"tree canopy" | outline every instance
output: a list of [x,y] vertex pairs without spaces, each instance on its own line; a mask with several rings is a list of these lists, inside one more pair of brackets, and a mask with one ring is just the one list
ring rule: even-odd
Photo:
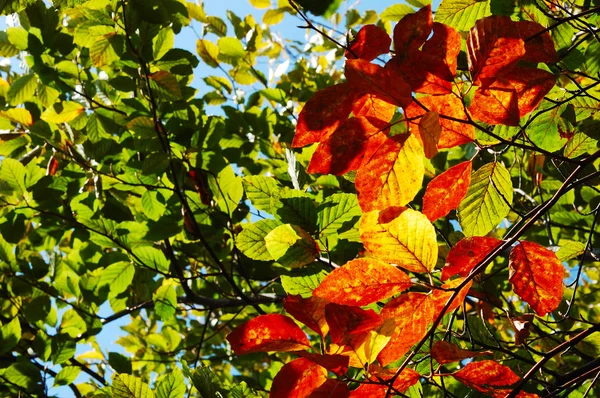
[[[443,0],[432,7],[429,0],[411,0],[379,10],[358,10],[342,0],[249,0],[259,13],[237,16],[234,1],[225,15],[209,15],[200,3],[183,0],[3,0],[0,9],[10,23],[0,34],[0,185],[0,396],[150,397],[165,398],[194,397],[580,397],[600,395],[600,311],[598,225],[600,202],[600,0]],[[282,23],[295,23],[302,35],[290,39],[277,33]],[[194,35],[195,53],[181,47],[181,36]],[[122,349],[106,349],[107,338],[115,340]]]

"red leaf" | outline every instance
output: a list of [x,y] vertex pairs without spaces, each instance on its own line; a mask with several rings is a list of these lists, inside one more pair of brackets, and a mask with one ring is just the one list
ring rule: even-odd
[[366,118],[360,117],[355,117],[346,120],[335,132],[324,139],[322,139],[311,159],[307,172],[310,173],[316,173],[342,175],[351,170],[357,170],[362,162],[368,145],[379,146],[386,138],[386,133],[380,133],[380,129],[371,124]]
[[[355,398],[382,398],[386,397],[389,386],[383,383],[386,381],[384,377],[384,382],[379,381],[376,376],[370,378],[371,383],[362,383],[357,389],[352,391],[350,397]],[[404,368],[394,382],[392,393],[397,392],[403,393],[418,382],[420,377],[419,373],[409,368]],[[394,374],[388,375],[387,379],[391,378]]]
[[311,361],[303,358],[298,358],[284,365],[274,379],[269,396],[272,398],[304,398],[308,396],[327,380],[327,370]]
[[518,31],[525,44],[525,54],[523,60],[535,63],[554,63],[558,61],[558,57],[554,46],[554,42],[547,31],[541,34],[539,33],[545,30],[543,26],[536,22],[530,21],[520,21],[516,23]]
[[284,309],[297,320],[301,322],[308,327],[323,337],[328,334],[329,328],[325,319],[325,307],[329,301],[317,297],[303,298],[300,296],[288,295],[284,300],[283,305]]
[[239,326],[226,337],[237,355],[241,355],[256,352],[283,351],[296,351],[310,348],[310,343],[307,337],[291,318],[277,314],[269,314],[256,317]]
[[472,163],[469,161],[465,161],[450,168],[433,179],[427,186],[423,199],[423,212],[432,222],[447,215],[450,211],[456,209],[468,191],[471,179]]
[[503,397],[511,391],[509,388],[501,388],[504,387],[509,387],[520,380],[519,376],[514,373],[511,369],[506,366],[497,363],[491,360],[476,362],[472,362],[468,364],[462,369],[454,373],[453,377],[467,386],[494,397]]
[[310,360],[315,363],[320,365],[338,375],[343,375],[347,372],[349,363],[349,359],[347,356],[339,355],[322,355],[318,354],[310,353],[306,351],[298,351],[297,354],[302,357]]
[[433,23],[432,19],[431,6],[427,5],[415,13],[406,15],[396,24],[393,34],[396,56],[401,57],[410,56],[421,47],[430,34],[432,29]]
[[372,61],[380,55],[388,53],[391,45],[391,39],[386,31],[375,25],[364,25],[359,31],[349,47],[350,51],[346,51],[345,56],[350,59],[360,58],[368,61]]
[[522,117],[534,110],[539,104],[544,97],[554,86],[556,82],[556,77],[552,74],[544,70],[531,68],[515,68],[511,73],[505,76],[515,90],[517,94],[518,107],[519,111],[519,116]]
[[363,163],[357,173],[355,182],[359,203],[364,212],[386,208],[392,206],[404,206],[414,198],[421,188],[424,174],[423,155],[421,146],[416,138],[410,135],[397,136],[387,139],[375,150],[365,154]]
[[445,64],[452,75],[452,76],[456,75],[457,65],[457,57],[460,52],[461,44],[461,38],[459,33],[451,27],[434,21],[433,26],[433,36],[423,45],[422,52],[427,54],[437,59],[441,59]]
[[408,58],[401,58],[395,57],[387,63],[385,69],[396,74],[409,84],[412,90],[419,93],[430,94],[448,94],[452,92],[452,82],[453,78],[452,74],[443,60],[420,51],[416,51]]
[[465,359],[480,356],[489,355],[494,354],[490,351],[484,351],[476,352],[463,349],[455,345],[448,342],[442,341],[437,341],[431,348],[431,355],[439,364],[443,364],[455,362]]
[[404,80],[402,76],[393,69],[384,68],[380,66],[361,59],[346,60],[345,73],[348,84],[365,94],[366,93],[375,95],[380,99],[394,105],[404,107],[408,106],[412,100],[411,88]]
[[512,21],[509,17],[496,16],[492,16],[478,20],[475,25],[470,31],[467,40],[469,70],[471,71],[473,82],[477,85],[481,85],[486,86],[490,83],[495,80],[499,72],[509,72],[525,54],[525,46],[524,42],[520,37],[517,27],[517,23]]
[[520,114],[518,104],[518,98],[516,90],[510,82],[504,79],[497,79],[486,88],[482,87],[478,88],[469,107],[469,111],[475,119],[489,124],[496,125],[519,126]]
[[[432,294],[431,297],[434,304],[434,314],[433,319],[435,320],[440,314],[450,298],[451,298],[454,292],[447,290],[435,289]],[[469,292],[469,290],[472,285],[472,281],[469,281],[459,292],[457,296],[452,301],[452,302],[444,314],[449,314],[461,305],[464,301]],[[460,285],[465,280],[462,278],[460,279],[456,279],[442,285],[442,289],[453,289]]]
[[316,296],[321,297],[337,304],[357,306],[364,306],[392,296],[410,287],[412,283],[409,277],[399,269],[385,262],[371,258],[360,258],[351,261],[330,273],[312,293]]
[[563,294],[564,267],[555,253],[534,242],[523,241],[511,250],[509,266],[510,272],[509,280],[512,284],[515,293],[528,303],[539,316],[543,316],[557,308],[561,301]]
[[438,153],[438,144],[441,134],[442,128],[440,124],[439,115],[436,111],[429,111],[420,119],[418,131],[421,140],[423,144],[425,156],[430,159]]
[[51,156],[47,166],[46,175],[49,176],[54,176],[58,170],[59,164],[57,160],[54,156]]
[[378,356],[379,363],[384,366],[399,359],[407,353],[413,345],[419,342],[426,335],[429,324],[433,321],[434,307],[430,296],[423,293],[410,292],[402,295],[388,302],[381,311],[381,315],[385,318],[394,318],[396,322],[396,328],[389,343],[385,347]]
[[346,383],[335,379],[327,379],[321,386],[312,392],[309,398],[346,398],[350,397],[350,392]]
[[[470,142],[474,139],[475,130],[473,126],[466,123],[467,119],[463,104],[459,98],[453,94],[448,95],[430,96],[419,98],[420,103],[430,111],[437,111],[440,115],[440,124],[442,127],[442,132],[438,144],[438,148],[449,148]],[[405,109],[406,118],[410,119],[411,130],[417,129],[420,117],[428,112],[415,103],[413,103]],[[446,119],[445,120],[444,116],[450,117],[461,120],[465,120],[465,123]]]
[[319,91],[306,103],[299,116],[294,139],[292,143],[292,147],[296,148],[305,146],[319,141],[335,131],[342,122],[346,120],[352,110],[355,101],[359,95],[348,83],[342,83],[324,89]]
[[190,170],[188,173],[192,180],[194,184],[195,188],[199,195],[202,203],[206,205],[210,205],[212,198],[212,193],[209,188],[208,177],[206,173],[203,170],[200,169],[196,170]]
[[351,338],[349,335],[367,332],[372,330],[383,324],[384,319],[378,314],[371,309],[365,310],[357,307],[341,305],[330,303],[325,308],[325,316],[330,329],[330,335],[332,343],[338,344],[346,338]]
[[502,243],[502,241],[491,237],[469,237],[461,240],[451,249],[446,259],[446,263],[442,271],[441,280],[444,281],[455,275],[466,277],[477,264],[482,260],[494,249]]
[[375,95],[371,94],[366,94],[355,101],[352,113],[355,117],[364,117],[372,124],[380,128],[384,127],[391,120],[395,113],[397,108],[396,106],[388,103],[380,99]]

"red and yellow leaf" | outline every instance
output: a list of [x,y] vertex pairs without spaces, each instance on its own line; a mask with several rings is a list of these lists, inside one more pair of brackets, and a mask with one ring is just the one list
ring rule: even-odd
[[390,208],[383,212],[375,211],[363,214],[360,226],[361,239],[365,247],[374,256],[384,261],[396,264],[405,269],[414,272],[430,272],[434,268],[437,261],[438,249],[435,229],[426,216],[415,210],[403,208]]
[[[444,95],[428,96],[419,98],[419,102],[429,110],[438,112],[440,116],[440,124],[442,128],[440,139],[438,143],[438,148],[449,148],[471,142],[474,138],[475,131],[473,126],[466,123],[467,119],[463,104],[460,98],[453,94]],[[424,115],[427,111],[417,104],[413,103],[405,109],[406,116],[410,121],[411,130],[417,129],[420,117]],[[453,120],[445,119],[444,116],[466,121],[464,123]]]
[[507,78],[517,94],[517,99],[519,112],[519,116],[522,117],[534,110],[554,86],[556,82],[556,76],[544,70],[532,68],[514,68]]
[[475,236],[462,239],[451,249],[446,259],[446,263],[442,271],[441,280],[443,281],[455,275],[466,277],[477,264],[481,261],[494,249],[502,243],[501,240],[491,237],[479,237]]
[[287,351],[295,351],[304,350],[310,347],[310,343],[306,335],[296,324],[292,319],[286,316],[277,314],[269,314],[256,317],[239,326],[228,335],[227,339],[237,355],[241,355],[256,352]]
[[298,351],[297,354],[302,357],[310,360],[315,363],[320,365],[338,375],[342,375],[346,373],[348,369],[349,359],[347,356],[337,355],[324,355],[312,353],[305,351]]
[[396,25],[393,33],[395,52],[398,57],[410,56],[419,49],[430,35],[433,25],[431,6],[427,5],[415,13],[404,16]]
[[481,351],[477,352],[463,349],[455,345],[445,341],[437,341],[431,348],[430,352],[432,356],[439,364],[443,364],[455,362],[465,359],[480,356],[490,355],[494,353],[490,351]]
[[396,111],[397,107],[380,99],[376,95],[370,94],[366,94],[357,99],[352,110],[352,114],[356,117],[365,117],[370,123],[379,128],[385,127],[393,117]]
[[321,297],[337,304],[356,306],[364,306],[392,296],[410,287],[412,283],[409,277],[399,269],[385,262],[371,258],[360,258],[351,261],[330,273],[313,292],[314,296]]
[[439,218],[446,216],[450,211],[456,209],[468,191],[471,179],[472,165],[471,161],[465,161],[448,169],[433,179],[427,186],[423,199],[423,214],[427,216],[429,220],[433,222]]
[[494,397],[504,397],[511,391],[510,386],[516,383],[520,380],[519,376],[506,366],[497,363],[491,360],[486,360],[482,361],[469,363],[462,369],[453,374],[454,378],[467,386],[471,388]]
[[427,54],[437,59],[441,59],[448,68],[452,76],[456,75],[457,65],[457,57],[460,52],[461,44],[461,38],[459,33],[452,27],[437,22],[433,22],[433,35],[423,46],[422,51]]
[[308,396],[327,380],[327,370],[321,366],[305,358],[299,358],[290,362],[283,366],[273,380],[273,382],[269,396],[272,398],[304,398]]
[[355,100],[361,95],[347,83],[342,83],[324,89],[319,91],[306,103],[299,116],[294,139],[292,143],[292,148],[299,148],[319,141],[335,131],[339,126],[343,122],[347,119],[354,105]]
[[564,267],[555,253],[534,242],[523,241],[511,250],[509,264],[510,274],[509,279],[516,294],[529,304],[540,317],[556,309],[562,300],[563,290]]
[[346,58],[353,59],[357,58],[372,61],[380,55],[388,53],[391,45],[391,39],[385,30],[375,25],[364,25],[359,31],[349,47],[350,51],[346,51]]
[[332,343],[329,348],[331,354],[339,354],[348,356],[350,366],[361,368],[368,364],[374,363],[382,349],[387,345],[390,340],[395,328],[395,321],[392,317],[384,321],[381,325],[374,329],[366,332],[346,336],[340,344]]
[[[388,374],[387,377],[381,377],[385,380],[382,383],[377,377],[373,376],[370,379],[371,383],[362,383],[357,389],[352,391],[350,397],[355,398],[383,398],[387,396],[389,386],[384,383],[393,376]],[[406,367],[395,380],[393,386],[392,394],[395,392],[403,393],[418,382],[420,377],[419,373]]]
[[434,304],[430,296],[423,293],[410,292],[402,295],[388,302],[381,311],[381,315],[385,318],[393,318],[396,323],[396,327],[390,341],[381,352],[378,356],[379,363],[384,366],[399,359],[407,353],[413,345],[417,343],[424,337],[427,332],[429,324],[433,321],[434,309]]
[[350,335],[368,332],[382,325],[384,320],[381,316],[370,309],[366,310],[352,306],[341,305],[330,303],[325,308],[325,315],[330,331],[331,340],[334,344],[338,344],[351,337]]
[[[436,319],[442,311],[452,296],[454,292],[446,289],[453,289],[458,287],[464,280],[464,277],[459,279],[456,279],[442,285],[441,288],[447,290],[435,289],[432,294],[431,297],[434,304],[434,319]],[[472,285],[472,281],[469,281],[459,292],[457,296],[453,300],[445,312],[445,314],[449,314],[461,305],[467,296]]]
[[373,151],[369,151],[365,154],[364,161],[357,173],[355,182],[359,203],[363,211],[382,210],[391,206],[404,206],[414,198],[421,188],[424,174],[423,151],[418,139],[411,135],[403,135],[385,139],[382,144]]
[[434,94],[438,95],[451,93],[453,76],[442,58],[440,59],[420,51],[416,51],[408,58],[401,58],[395,57],[386,64],[386,69],[393,73],[397,74],[410,85],[411,89],[416,92],[426,94]]
[[421,117],[418,128],[420,138],[423,144],[425,156],[430,159],[438,153],[438,143],[441,136],[442,128],[440,124],[439,114],[435,111],[430,111]]
[[47,166],[46,175],[49,176],[54,176],[58,170],[59,164],[57,160],[54,156],[51,156]]
[[510,81],[503,79],[497,79],[486,88],[481,87],[477,89],[471,104],[469,107],[469,111],[474,119],[493,125],[519,126],[520,114],[518,103],[518,96],[516,91]]
[[350,397],[350,392],[348,388],[347,384],[339,380],[333,379],[327,379],[324,383],[310,394],[308,398],[346,398]]
[[283,302],[284,309],[297,320],[305,325],[323,337],[328,334],[329,328],[325,319],[325,307],[328,303],[327,300],[317,297],[304,298],[299,295],[288,295]]
[[408,106],[412,100],[411,88],[404,80],[402,76],[393,69],[384,68],[379,65],[360,59],[346,61],[345,72],[346,78],[349,85],[364,94],[371,94],[375,95],[380,99],[394,105],[404,107]]

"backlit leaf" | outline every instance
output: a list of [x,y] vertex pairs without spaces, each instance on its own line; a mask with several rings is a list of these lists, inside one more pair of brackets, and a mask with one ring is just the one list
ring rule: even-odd
[[155,390],[156,398],[183,398],[187,388],[182,372],[176,368],[170,371],[160,382]]
[[175,37],[172,29],[166,28],[160,31],[152,40],[153,50],[153,56],[155,60],[161,59],[169,50],[173,48],[174,42]]
[[317,212],[319,232],[321,236],[326,236],[334,234],[350,227],[354,225],[362,213],[355,194],[337,193],[326,198],[317,208]]
[[427,216],[429,220],[433,222],[439,218],[446,216],[450,211],[456,209],[466,194],[468,190],[471,180],[472,162],[466,161],[452,167],[436,177],[428,184],[423,199],[423,214]]
[[327,370],[321,366],[304,358],[298,358],[284,365],[273,380],[273,384],[271,388],[270,397],[275,398],[303,398],[308,396],[313,391],[326,381],[327,377]]
[[432,19],[431,6],[429,5],[414,13],[408,14],[401,19],[395,27],[393,33],[394,45],[397,57],[403,57],[412,53],[418,50],[429,36],[431,32],[433,23]]
[[26,169],[21,162],[15,159],[9,158],[3,158],[0,164],[0,181],[3,181],[16,191],[21,193],[26,191],[25,181],[26,173]]
[[375,25],[364,25],[359,31],[346,52],[346,57],[351,59],[356,58],[372,61],[380,55],[388,53],[391,45],[391,39],[385,30]]
[[344,305],[364,306],[392,296],[410,287],[412,283],[407,275],[397,268],[384,262],[370,258],[360,258],[351,261],[331,272],[313,293],[315,296],[324,298],[331,302]]
[[274,259],[267,249],[265,238],[270,232],[282,224],[282,223],[274,219],[264,219],[251,224],[246,225],[242,231],[238,235],[236,241],[236,247],[245,255],[253,259],[263,261],[268,261]]
[[[400,75],[396,74],[393,68],[384,68],[379,65],[360,59],[346,61],[345,73],[348,84],[360,91],[363,94],[373,94],[382,100],[394,105],[404,107],[408,106],[412,102],[411,88]],[[394,81],[393,85],[388,84],[389,81]]]
[[[387,375],[377,374],[370,377],[370,380],[374,383],[363,383],[356,389],[352,391],[350,397],[355,398],[386,398],[389,388],[387,384],[380,382],[379,378],[383,378],[385,382],[394,375]],[[405,368],[395,380],[393,386],[395,391],[402,393],[409,389],[413,385],[417,384],[421,376],[415,371],[409,368]]]
[[32,73],[21,77],[14,81],[11,85],[6,96],[8,101],[12,105],[18,105],[24,102],[28,101],[33,98],[37,85],[37,79],[36,75]]
[[509,281],[512,283],[514,291],[525,301],[530,305],[539,316],[543,316],[557,308],[562,299],[564,287],[562,282],[565,272],[564,267],[555,253],[534,242],[522,241],[511,250],[509,267],[510,271]]
[[445,265],[443,269],[441,278],[443,281],[455,275],[466,277],[476,265],[486,257],[491,251],[502,243],[502,241],[492,237],[483,237],[473,236],[461,240],[451,249],[446,259]]
[[63,101],[60,103],[56,103],[54,104],[43,112],[40,117],[43,120],[50,123],[55,123],[57,124],[70,122],[77,117],[84,111],[84,107],[80,104],[76,102],[72,101]]
[[435,111],[430,111],[421,117],[419,124],[419,135],[423,145],[425,155],[429,160],[438,153],[438,143],[441,136],[442,128],[440,124],[439,114]]
[[350,392],[345,382],[335,379],[327,379],[324,383],[312,392],[309,398],[346,398],[350,397]]
[[512,184],[508,170],[499,162],[485,164],[472,175],[470,187],[465,197],[460,204],[458,210],[458,214],[461,226],[466,236],[484,236],[493,229],[508,215],[513,198],[513,193]]
[[241,355],[254,352],[291,351],[297,351],[311,348],[309,341],[304,333],[291,318],[277,314],[269,314],[256,317],[239,326],[226,337],[237,355]]
[[490,14],[490,3],[486,1],[474,0],[443,0],[436,10],[436,21],[450,26],[460,31],[467,31],[474,25],[476,21]]
[[490,351],[484,352],[476,352],[463,349],[455,345],[445,341],[437,341],[431,348],[431,355],[439,364],[443,364],[461,361],[461,360],[474,357],[488,355],[492,353]]
[[320,254],[316,242],[304,230],[297,226],[289,224],[285,224],[277,227],[268,233],[264,239],[268,253],[277,261],[284,266],[294,268],[303,266],[312,262]]
[[181,96],[181,90],[178,82],[176,77],[172,74],[166,71],[159,71],[154,73],[149,76],[150,87],[158,96],[168,100],[178,100]]
[[496,397],[503,397],[511,391],[510,386],[518,382],[520,378],[508,367],[491,360],[484,360],[486,361],[472,362],[468,364],[463,368],[451,375],[456,379],[470,388],[474,389],[486,394]]
[[332,303],[326,305],[325,310],[325,317],[330,329],[329,333],[333,344],[339,344],[351,338],[351,335],[358,335],[375,329],[383,324],[384,320],[381,316],[370,309],[366,310],[352,306],[340,305]]
[[274,200],[280,196],[280,192],[283,188],[280,182],[279,182],[273,178],[264,176],[247,176],[249,177],[244,177],[242,182],[247,198],[251,201],[253,206],[260,210],[263,210],[272,213],[272,204]]
[[323,337],[328,334],[329,328],[325,318],[325,307],[328,303],[327,300],[314,296],[306,298],[300,296],[288,295],[283,302],[283,308],[298,321],[302,323]]
[[219,48],[213,43],[209,40],[199,39],[196,46],[196,50],[201,59],[208,65],[214,68],[219,67],[218,55],[219,57]]
[[114,398],[153,398],[154,394],[148,385],[139,378],[126,374],[122,374],[114,376],[111,393]]
[[[464,278],[459,278],[446,283],[441,286],[442,289],[435,289],[431,295],[431,298],[434,305],[434,314],[433,319],[436,319],[442,311],[454,293],[453,289],[457,288],[464,280]],[[472,285],[472,281],[469,281],[457,294],[449,305],[444,314],[447,315],[462,305]]]
[[348,369],[349,359],[347,356],[337,355],[318,354],[310,353],[306,351],[299,351],[295,353],[304,358],[308,359],[313,362],[320,365],[336,374],[341,375],[345,374]]
[[123,37],[114,32],[110,32],[99,37],[94,41],[90,48],[90,57],[96,67],[100,67],[111,64],[119,59],[120,55],[123,51]]
[[375,211],[364,214],[360,226],[361,238],[366,249],[370,251],[372,255],[384,261],[396,264],[405,269],[414,272],[430,272],[434,267],[437,261],[438,249],[435,230],[432,224],[423,214],[411,209],[396,209],[392,208],[385,212]]

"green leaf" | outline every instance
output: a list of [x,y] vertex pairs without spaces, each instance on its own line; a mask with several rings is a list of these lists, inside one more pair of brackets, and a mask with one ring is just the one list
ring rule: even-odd
[[534,144],[542,149],[552,152],[559,150],[566,144],[566,139],[560,136],[559,128],[566,129],[565,122],[562,116],[567,109],[567,104],[557,106],[550,101],[544,100],[536,111],[532,115],[532,117],[536,116],[534,120],[526,131],[527,138]]
[[560,249],[556,253],[558,259],[562,262],[578,257],[584,254],[586,246],[584,243],[570,240],[560,241]]
[[310,195],[301,191],[289,189],[284,189],[277,200],[272,203],[272,207],[273,215],[282,222],[297,225],[312,233],[316,230],[317,216],[317,212],[315,204]]
[[284,224],[275,228],[265,237],[266,247],[271,256],[282,265],[287,267],[294,268],[301,267],[314,261],[319,256],[319,251],[316,242],[301,228],[297,226],[288,224]]
[[265,238],[270,232],[282,224],[280,221],[272,219],[264,219],[251,224],[246,225],[242,231],[236,238],[236,246],[243,254],[252,259],[263,261],[269,261],[274,259],[267,249],[266,245]]
[[109,285],[110,289],[110,297],[115,297],[129,288],[135,274],[135,267],[131,262],[120,261],[109,266],[102,272],[98,286]]
[[411,14],[415,12],[415,10],[409,6],[402,4],[396,4],[391,6],[390,6],[383,11],[380,15],[381,20],[384,21],[399,22],[405,15]]
[[101,36],[94,41],[90,48],[90,57],[96,67],[100,67],[113,64],[115,61],[119,60],[123,50],[123,38],[115,32],[111,32]]
[[[2,234],[0,234],[0,260],[1,260],[9,264],[13,264],[15,262],[14,247],[3,238]],[[2,170],[0,167],[0,182],[2,179]]]
[[15,347],[16,347],[21,337],[22,333],[20,322],[18,317],[14,317],[11,321],[0,327],[0,340],[2,343],[0,346],[0,354],[4,354],[11,351]]
[[235,174],[233,166],[229,165],[219,172],[216,179],[211,174],[208,179],[210,190],[213,194],[221,211],[227,214],[232,215],[235,210],[238,206],[243,196],[244,191],[241,178]]
[[190,377],[194,386],[198,391],[202,398],[211,398],[220,396],[225,396],[225,391],[220,386],[220,382],[217,376],[208,368],[202,366],[197,368],[192,372],[188,371],[188,377]]
[[19,357],[18,362],[13,364],[4,371],[2,375],[4,379],[10,383],[28,390],[34,389],[41,381],[40,369],[25,360],[21,357]]
[[175,315],[177,307],[177,298],[174,281],[165,280],[162,285],[162,286],[157,289],[152,298],[155,304],[154,308],[158,316],[164,321],[171,319]]
[[196,50],[201,59],[209,66],[215,68],[219,66],[219,60],[218,62],[219,52],[219,48],[215,44],[208,40],[203,39],[199,39],[197,42]]
[[247,197],[255,208],[271,213],[273,200],[279,198],[283,187],[278,181],[270,177],[260,176],[247,176],[249,177],[244,177],[242,183]]
[[160,71],[150,75],[149,78],[150,83],[150,87],[155,94],[160,98],[167,100],[176,100],[180,98],[182,94],[181,89],[178,82],[176,77],[172,74],[166,71]]
[[581,132],[577,132],[571,138],[568,142],[564,149],[564,156],[573,159],[585,154],[589,153],[595,150],[598,145],[598,141],[590,137],[586,134]]
[[14,45],[18,49],[25,52],[28,48],[28,31],[21,27],[11,27],[6,29],[7,36],[10,43]]
[[460,31],[468,31],[473,27],[476,21],[492,14],[491,13],[489,1],[473,0],[443,0],[440,4],[436,11],[435,17],[435,21],[441,23],[448,25],[455,28]]
[[234,60],[244,57],[246,53],[242,44],[237,38],[231,37],[223,37],[218,40],[219,59],[224,61],[230,63]]
[[61,386],[70,384],[76,380],[81,371],[81,368],[76,366],[66,366],[61,369],[54,379],[54,386]]
[[263,17],[263,23],[267,24],[268,25],[275,25],[281,22],[284,18],[285,14],[285,10],[280,8],[281,9],[270,10],[266,11]]
[[585,67],[588,74],[592,76],[596,76],[600,71],[600,44],[597,40],[592,40],[585,52]]
[[76,102],[72,101],[63,101],[60,103],[56,103],[52,106],[46,109],[41,115],[41,119],[49,123],[53,123],[58,124],[63,123],[67,123],[73,120],[77,117],[84,111],[84,107],[80,104]]
[[157,36],[154,37],[152,41],[153,52],[153,56],[155,60],[161,59],[168,51],[174,47],[175,36],[173,30],[170,28],[165,28],[160,31]]
[[125,374],[115,375],[113,380],[112,391],[113,398],[153,398],[154,394],[148,385],[139,378]]
[[513,198],[513,188],[509,172],[500,162],[486,164],[479,169],[472,175],[471,184],[465,197],[460,204],[458,210],[458,214],[461,226],[466,236],[484,236],[493,229],[508,215]]
[[133,254],[141,261],[141,265],[157,270],[161,272],[168,272],[170,265],[163,252],[153,247],[148,246],[144,246],[133,249]]
[[320,204],[317,208],[317,223],[320,236],[328,236],[351,229],[356,223],[362,214],[356,194],[339,193],[329,197]]
[[12,57],[20,53],[19,49],[14,46],[9,40],[6,31],[0,31],[0,56],[5,57]]
[[126,357],[126,356],[119,353],[113,352],[109,352],[108,362],[111,367],[118,373],[123,374],[123,373],[130,374],[132,373],[132,366],[130,358]]
[[156,389],[156,398],[181,398],[185,396],[186,386],[184,378],[182,372],[177,368],[175,368],[161,380]]
[[271,4],[271,0],[250,0],[250,4],[255,7],[260,9],[269,8]]
[[37,86],[37,78],[35,74],[29,74],[21,77],[12,83],[8,91],[7,95],[7,99],[11,105],[15,106],[23,103],[32,99],[35,93]]
[[261,93],[266,99],[283,104],[286,104],[288,100],[288,97],[284,91],[278,88],[269,88],[261,90]]
[[4,182],[19,193],[22,193],[26,191],[25,179],[26,173],[26,169],[22,163],[15,159],[5,158],[0,164],[0,182]]
[[56,365],[62,364],[74,356],[76,352],[76,344],[70,336],[61,334],[53,337],[51,342],[52,352],[50,359]]
[[163,216],[166,210],[165,204],[159,200],[159,194],[162,200],[162,196],[156,191],[145,191],[142,197],[141,204],[142,202],[142,209],[145,215],[152,220],[157,221]]
[[326,271],[319,267],[315,266],[309,266],[299,269],[293,270],[287,275],[281,275],[281,282],[284,289],[289,295],[300,295],[305,298],[312,296],[312,291],[318,287],[328,274]]

